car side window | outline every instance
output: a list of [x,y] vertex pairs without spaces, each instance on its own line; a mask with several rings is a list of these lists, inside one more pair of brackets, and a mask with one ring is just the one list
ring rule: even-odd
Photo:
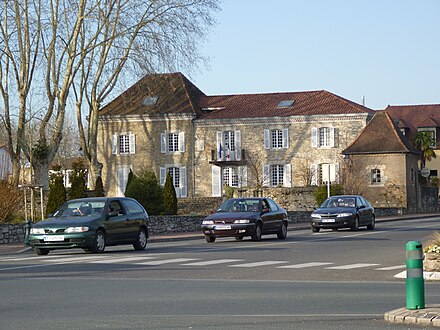
[[364,198],[362,197],[360,197],[363,203],[366,207],[371,207],[370,203]]
[[357,202],[357,206],[359,207],[364,206],[363,200],[359,197],[356,198]]
[[270,199],[268,199],[268,201],[271,211],[277,211],[278,209],[278,207],[275,202]]
[[144,210],[142,206],[138,203],[132,200],[126,199],[128,200],[123,200],[123,203],[126,208],[130,214],[137,214],[144,213]]
[[109,214],[119,215],[123,215],[125,213],[119,201],[113,200],[115,201],[111,201],[109,205],[109,211],[108,209]]
[[263,199],[262,202],[262,209],[266,209],[268,208],[270,209],[269,205],[267,201],[268,200]]

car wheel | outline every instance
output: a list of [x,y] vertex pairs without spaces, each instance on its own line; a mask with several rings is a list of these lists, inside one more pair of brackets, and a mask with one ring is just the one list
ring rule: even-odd
[[312,225],[311,230],[312,228],[312,232],[319,232],[320,230],[320,228],[314,227]]
[[257,223],[256,225],[254,234],[252,236],[252,240],[255,241],[259,241],[261,240],[262,232],[262,227],[260,223]]
[[36,255],[48,255],[49,253],[49,249],[39,248],[34,248]]
[[237,236],[236,235],[235,240],[240,241],[244,240],[243,239],[243,236]]
[[105,235],[103,231],[101,230],[97,230],[93,244],[92,248],[91,246],[91,251],[94,253],[100,253],[104,252],[105,248]]
[[205,238],[207,243],[211,243],[215,242],[216,238],[212,236],[206,235],[205,234]]
[[373,214],[371,221],[369,225],[367,225],[367,229],[370,230],[374,230],[375,226],[375,217]]
[[146,230],[143,228],[141,228],[138,233],[137,239],[133,245],[133,246],[136,251],[140,251],[145,249],[147,245],[147,237]]
[[277,234],[278,239],[286,239],[287,235],[287,225],[284,221],[280,229],[280,230]]
[[359,219],[360,218],[356,217],[352,226],[351,225],[351,230],[354,231],[358,231],[359,229]]

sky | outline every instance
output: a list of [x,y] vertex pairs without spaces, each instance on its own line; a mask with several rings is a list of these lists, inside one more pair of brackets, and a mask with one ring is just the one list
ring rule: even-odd
[[365,96],[365,106],[377,110],[384,109],[387,105],[440,104],[440,0],[222,0],[221,5],[222,10],[214,15],[217,23],[202,46],[201,53],[210,59],[209,65],[188,78],[207,95],[215,95],[326,90],[360,104]]

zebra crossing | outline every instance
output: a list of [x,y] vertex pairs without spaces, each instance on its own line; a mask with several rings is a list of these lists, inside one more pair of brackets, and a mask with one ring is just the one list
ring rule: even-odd
[[406,267],[404,264],[400,265],[383,265],[376,263],[363,263],[359,262],[350,264],[345,264],[333,262],[315,261],[300,263],[295,263],[290,260],[270,260],[248,261],[241,259],[234,259],[224,258],[205,260],[200,258],[182,257],[176,257],[166,253],[161,255],[117,256],[99,255],[87,256],[57,255],[34,257],[36,256],[14,257],[9,257],[0,258],[0,271],[10,269],[12,262],[16,267],[18,263],[27,268],[33,265],[40,267],[44,266],[68,264],[104,264],[109,265],[113,264],[118,265],[142,267],[158,267],[172,264],[190,268],[201,267],[222,266],[230,268],[246,268],[271,267],[282,270],[298,270],[311,268],[315,269],[319,268],[326,271],[336,270],[345,271],[357,269],[368,268],[377,271],[395,271]]

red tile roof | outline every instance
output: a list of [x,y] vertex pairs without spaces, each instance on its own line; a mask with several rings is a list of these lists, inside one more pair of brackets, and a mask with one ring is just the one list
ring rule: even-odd
[[[202,119],[222,119],[268,117],[280,117],[310,115],[345,114],[357,114],[374,113],[374,111],[363,106],[326,91],[286,92],[280,93],[245,94],[214,96],[207,96],[194,85],[181,73],[173,73],[169,74],[157,74],[147,75],[129,88],[100,110],[100,116],[109,115],[135,115],[150,114],[154,115],[191,113]],[[157,105],[145,105],[144,101],[146,97],[158,97]],[[294,101],[292,106],[281,107],[277,105],[282,101]],[[200,109],[207,109],[216,109],[212,111],[204,111]]]
[[372,119],[365,127],[356,140],[351,143],[342,153],[347,155],[352,154],[372,154],[395,153],[420,153],[409,141],[402,133],[390,116],[384,111],[377,111]]
[[[168,74],[155,74],[147,75],[134,84],[108,104],[101,109],[99,115],[136,115],[149,114],[153,115],[162,114],[171,114],[196,113],[200,112],[198,105],[200,96],[204,94],[181,73],[172,73]],[[148,97],[158,97],[156,105],[145,105],[144,100]]]
[[[319,91],[292,92],[276,93],[252,94],[225,95],[219,96],[202,96],[200,99],[200,105],[202,109],[217,109],[202,116],[202,119],[216,119],[270,117],[280,117],[310,115],[343,114],[375,113],[370,109],[324,90]],[[277,107],[280,102],[289,100],[294,101],[292,107]]]

